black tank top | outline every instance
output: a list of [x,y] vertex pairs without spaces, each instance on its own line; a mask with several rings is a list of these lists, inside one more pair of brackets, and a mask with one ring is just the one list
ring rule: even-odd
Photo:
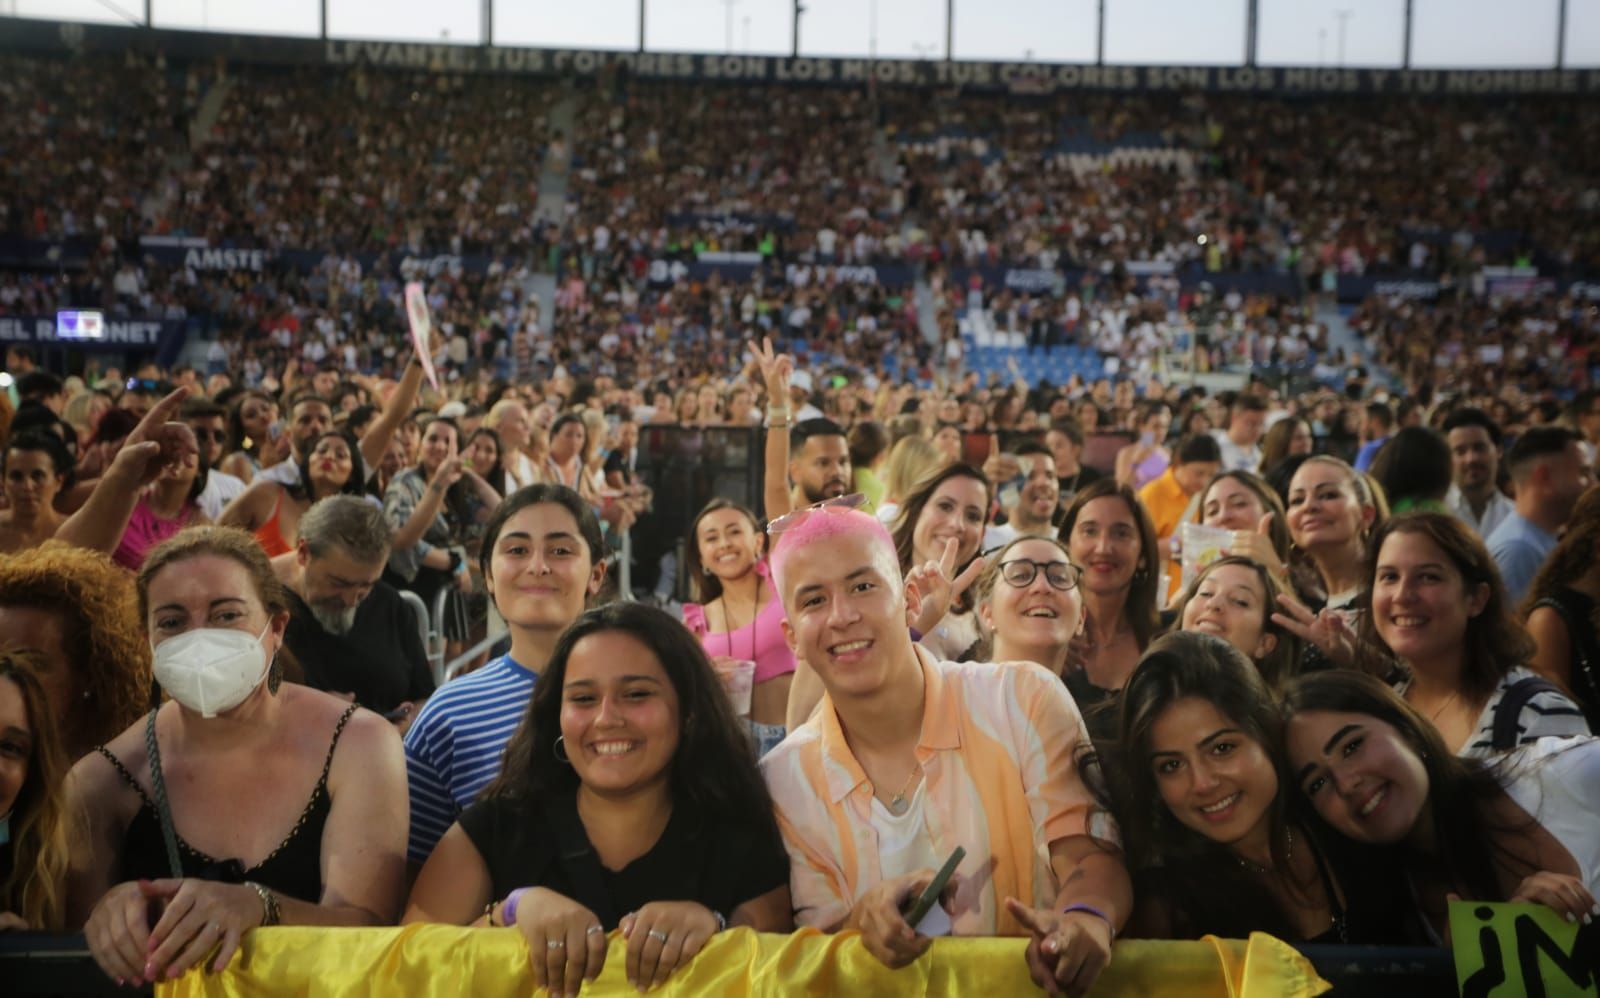
[[[248,869],[237,859],[215,859],[193,848],[178,834],[178,848],[184,877],[235,884],[253,881],[285,896],[316,904],[322,893],[320,854],[323,828],[332,806],[326,784],[333,754],[346,723],[357,708],[353,703],[339,718],[319,779],[311,796],[290,833],[262,862]],[[96,750],[113,766],[125,783],[138,793],[142,804],[124,834],[120,880],[166,878],[172,876],[158,811],[150,796],[121,762],[101,745]]]

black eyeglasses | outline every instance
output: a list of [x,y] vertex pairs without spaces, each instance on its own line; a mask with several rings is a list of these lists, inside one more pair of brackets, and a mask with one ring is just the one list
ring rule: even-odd
[[1078,569],[1068,562],[1056,561],[1035,561],[1028,559],[1013,559],[1001,563],[999,567],[1001,576],[1006,583],[1016,588],[1025,588],[1033,583],[1040,569],[1044,571],[1047,581],[1052,588],[1063,592],[1072,590],[1077,586],[1079,577]]

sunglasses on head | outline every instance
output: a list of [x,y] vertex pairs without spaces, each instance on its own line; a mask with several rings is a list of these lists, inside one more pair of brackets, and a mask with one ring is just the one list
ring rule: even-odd
[[829,499],[779,517],[768,524],[767,533],[774,536],[799,526],[814,514],[825,512],[841,513],[856,509],[865,504],[867,497],[860,492]]

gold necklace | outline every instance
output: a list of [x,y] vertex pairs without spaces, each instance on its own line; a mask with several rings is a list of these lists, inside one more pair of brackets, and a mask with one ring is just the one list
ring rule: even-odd
[[897,817],[905,815],[911,803],[905,797],[920,772],[920,765],[916,765],[913,769],[904,786],[885,805],[891,814]]

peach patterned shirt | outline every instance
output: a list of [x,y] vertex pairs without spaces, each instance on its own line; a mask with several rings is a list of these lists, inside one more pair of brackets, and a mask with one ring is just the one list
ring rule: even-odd
[[[916,649],[925,682],[923,725],[915,753],[924,772],[924,816],[935,854],[944,858],[958,845],[966,848],[954,927],[956,935],[1020,935],[1026,933],[1002,907],[1006,895],[1033,906],[1053,905],[1058,888],[1048,855],[1051,842],[1088,833],[1092,798],[1078,775],[1074,753],[1088,741],[1075,703],[1057,676],[1032,663],[959,663],[935,661],[923,648]],[[825,696],[818,710],[761,761],[791,863],[791,888],[797,923],[827,929],[842,921],[857,900],[881,879],[876,831],[871,821],[872,785],[849,748],[830,698]]]

